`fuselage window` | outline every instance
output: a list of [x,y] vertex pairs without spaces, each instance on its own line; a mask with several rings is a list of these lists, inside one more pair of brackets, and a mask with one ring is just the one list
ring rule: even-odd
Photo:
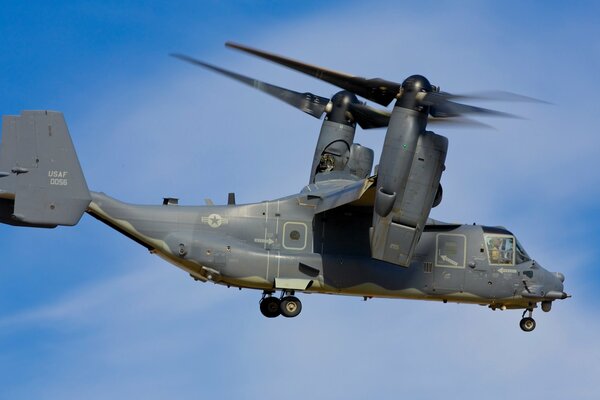
[[486,247],[488,252],[489,264],[492,265],[514,265],[514,236],[498,235],[486,235],[485,237]]
[[438,234],[436,242],[436,266],[441,267],[445,267],[464,268],[466,244],[466,238],[464,235],[450,234]]
[[300,222],[286,222],[283,226],[283,247],[288,250],[304,250],[307,245],[307,224]]

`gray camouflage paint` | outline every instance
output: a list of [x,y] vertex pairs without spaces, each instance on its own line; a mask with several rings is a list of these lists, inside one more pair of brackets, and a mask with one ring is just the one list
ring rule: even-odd
[[[477,225],[450,225],[431,222],[422,235],[410,266],[406,268],[371,258],[369,240],[372,212],[369,206],[346,204],[315,214],[317,199],[308,200],[305,193],[272,201],[246,205],[208,206],[142,206],[123,203],[101,193],[92,193],[93,200],[88,209],[88,213],[133,238],[151,251],[183,269],[199,280],[210,280],[220,284],[267,290],[277,289],[279,279],[286,285],[291,279],[297,286],[292,289],[310,292],[364,296],[448,301],[465,303],[488,304],[494,307],[519,308],[534,307],[537,301],[556,299],[564,290],[558,275],[548,272],[532,260],[515,265],[498,266],[489,264],[484,241],[484,227]],[[436,240],[440,235],[459,235],[465,238],[466,253],[460,266],[439,266],[436,262]],[[504,235],[513,235],[504,229],[494,229]],[[340,180],[340,186],[349,183]]]

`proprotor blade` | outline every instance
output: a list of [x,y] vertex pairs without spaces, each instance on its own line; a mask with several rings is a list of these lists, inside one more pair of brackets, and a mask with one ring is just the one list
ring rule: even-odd
[[379,104],[386,106],[398,95],[401,85],[395,82],[389,81],[379,78],[368,79],[332,70],[309,64],[278,55],[231,42],[226,42],[226,46],[243,51],[315,77],[322,80],[340,87]]
[[437,93],[446,97],[451,100],[474,100],[495,101],[516,102],[531,103],[552,104],[547,101],[506,91],[492,90],[494,91],[487,91],[471,93],[457,94],[442,92]]
[[386,127],[388,126],[391,114],[389,111],[376,109],[361,103],[353,103],[349,105],[349,109],[355,119],[362,129],[368,129]]
[[441,126],[445,128],[458,128],[462,129],[467,128],[475,128],[494,129],[494,127],[488,124],[483,123],[477,120],[471,119],[464,117],[438,118],[429,116],[428,121],[428,126],[433,125],[437,126]]
[[[170,54],[172,56],[191,63],[214,71],[236,80],[273,96],[319,119],[327,111],[329,118],[336,119],[334,100],[308,93],[300,93],[273,85],[209,64],[186,55],[178,54]],[[378,128],[388,126],[390,114],[387,110],[379,110],[368,106],[359,102],[355,95],[347,92],[341,92],[333,98],[343,93],[347,93],[337,100],[343,102],[337,106],[347,107],[347,111],[351,114],[352,120],[359,124],[363,129]],[[343,111],[338,117],[342,120],[348,119]],[[349,95],[353,98],[346,102],[342,99]]]
[[[369,129],[387,127],[391,116],[391,112],[374,108],[363,104],[351,104],[350,109],[355,119],[363,129]],[[479,121],[463,117],[439,118],[428,116],[428,125],[442,126],[446,128],[481,128],[494,129],[491,125],[486,124]]]
[[229,77],[268,94],[275,97],[312,116],[319,118],[323,115],[330,100],[327,98],[318,96],[311,93],[300,93],[273,85],[239,74],[232,72],[216,66],[212,65],[182,54],[171,54],[172,56],[188,62],[214,71]]
[[416,96],[420,104],[431,107],[431,115],[435,117],[444,117],[442,118],[457,117],[466,114],[478,114],[499,117],[506,117],[517,118],[516,116],[511,114],[494,110],[458,103],[448,100],[448,95],[430,92],[428,93],[420,93]]

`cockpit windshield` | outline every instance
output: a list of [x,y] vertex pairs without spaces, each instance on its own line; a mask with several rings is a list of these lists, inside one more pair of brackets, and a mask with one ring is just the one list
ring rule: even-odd
[[485,241],[488,253],[489,263],[491,265],[514,265],[514,244],[515,240],[513,236],[503,235],[485,235]]
[[525,262],[532,260],[531,259],[518,240],[516,242],[516,260],[517,264],[519,264]]

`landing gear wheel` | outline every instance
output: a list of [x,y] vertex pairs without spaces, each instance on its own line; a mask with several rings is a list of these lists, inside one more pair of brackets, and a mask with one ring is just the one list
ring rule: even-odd
[[536,326],[536,323],[534,319],[530,317],[526,317],[521,319],[520,323],[520,327],[523,331],[528,332],[530,332],[534,330]]
[[275,318],[281,314],[280,307],[280,301],[278,298],[269,296],[262,299],[260,303],[260,310],[263,315],[268,318]]
[[281,299],[280,306],[280,311],[282,316],[289,318],[295,317],[301,312],[302,306],[301,301],[297,298],[293,296],[286,296]]

